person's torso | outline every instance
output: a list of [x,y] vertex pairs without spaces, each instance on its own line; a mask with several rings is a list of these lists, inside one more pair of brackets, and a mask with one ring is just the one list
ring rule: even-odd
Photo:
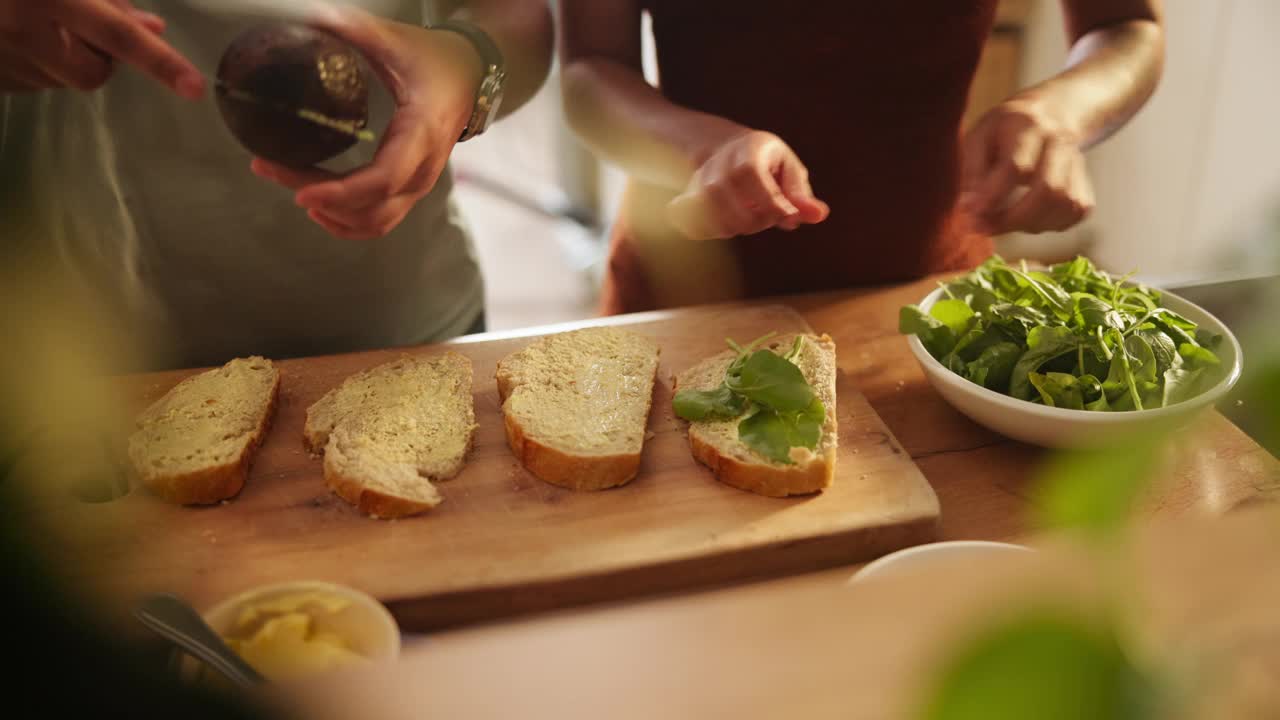
[[[30,161],[30,178],[42,202],[42,230],[62,245],[66,259],[139,321],[164,330],[172,363],[209,365],[247,352],[279,357],[418,343],[459,334],[472,324],[481,310],[482,291],[478,270],[464,227],[449,201],[451,182],[448,172],[391,235],[368,243],[332,238],[293,203],[293,192],[258,178],[249,171],[250,155],[233,139],[222,122],[211,91],[198,103],[181,100],[132,68],[121,67],[103,90],[90,94],[60,91],[9,97],[0,154],[20,147]],[[135,0],[134,4],[167,19],[166,39],[210,77],[230,40],[255,19],[212,14],[185,0]],[[364,143],[343,155],[332,167],[345,170],[370,161],[376,145]],[[394,107],[381,89],[373,94],[371,128],[382,130]],[[395,18],[421,24],[422,2],[401,0]]]
[[919,0],[911,2],[874,2],[870,0],[812,0],[798,4],[763,0],[649,0],[662,92],[673,102],[779,135],[807,166],[816,196],[831,204],[832,214],[825,222],[791,232],[771,231],[728,241],[742,274],[742,292],[752,296],[842,287],[914,277],[965,264],[974,254],[963,220],[953,213],[958,186],[960,126],[973,76],[994,17],[995,0]]

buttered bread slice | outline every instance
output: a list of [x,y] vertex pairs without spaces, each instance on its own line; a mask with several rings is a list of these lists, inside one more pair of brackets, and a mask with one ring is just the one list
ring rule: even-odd
[[634,478],[639,468],[658,365],[659,347],[645,335],[603,326],[548,336],[501,360],[496,374],[509,446],[527,470],[548,483],[575,490],[598,490],[622,485]]
[[462,469],[476,429],[472,392],[473,370],[469,359],[452,351],[432,357],[404,357],[350,377],[308,408],[303,437],[311,451],[324,453],[324,477],[331,490],[365,514],[383,518],[397,518],[422,513],[443,501],[433,482],[454,477]]
[[184,504],[211,504],[236,496],[244,486],[253,454],[262,441],[274,411],[281,377],[271,361],[257,356],[232,360],[221,367],[190,377],[178,384],[139,415],[136,429],[128,442],[128,455],[135,474],[145,487],[168,501]]
[[[693,456],[709,468],[721,482],[743,490],[774,497],[814,493],[829,486],[833,478],[837,452],[836,348],[829,336],[800,335],[800,351],[794,362],[826,410],[820,438],[816,449],[792,448],[791,463],[779,463],[763,456],[744,443],[739,436],[741,417],[728,420],[707,420],[690,423],[688,435]],[[704,360],[679,375],[675,383],[678,390],[712,390],[724,383],[726,371],[738,356],[736,351],[728,350]],[[781,354],[794,345],[797,335],[788,335],[774,339],[763,347]]]

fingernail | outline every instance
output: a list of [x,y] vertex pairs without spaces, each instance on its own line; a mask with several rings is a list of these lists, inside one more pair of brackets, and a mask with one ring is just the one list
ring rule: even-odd
[[132,16],[141,22],[149,23],[159,28],[163,28],[166,24],[165,20],[161,17],[153,13],[134,8],[129,11]]
[[189,99],[196,100],[200,99],[203,95],[205,87],[205,81],[203,77],[197,74],[186,74],[179,79],[176,88],[177,92],[181,95]]

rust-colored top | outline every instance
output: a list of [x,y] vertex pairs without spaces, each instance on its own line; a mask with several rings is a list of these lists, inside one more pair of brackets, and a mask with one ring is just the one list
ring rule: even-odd
[[[788,3],[764,0],[647,0],[652,18],[663,93],[675,103],[778,134],[807,165],[816,195],[830,204],[833,213],[824,223],[788,232],[773,230],[730,240],[730,262],[738,262],[742,294],[748,297],[839,288],[911,279],[931,273],[974,266],[992,252],[989,239],[971,231],[969,220],[954,211],[959,182],[961,122],[971,81],[994,18],[996,0],[915,0],[911,2],[875,2],[860,0],[810,0]],[[667,306],[650,273],[663,270],[637,244],[625,211],[615,230],[604,307],[611,314]]]

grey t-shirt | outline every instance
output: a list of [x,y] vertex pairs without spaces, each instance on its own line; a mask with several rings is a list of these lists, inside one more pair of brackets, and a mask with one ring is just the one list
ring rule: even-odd
[[[36,200],[35,231],[53,243],[65,262],[121,316],[123,324],[149,331],[169,365],[206,365],[248,354],[284,357],[429,342],[462,334],[482,312],[483,287],[466,229],[449,198],[452,182],[448,172],[390,236],[358,243],[331,237],[292,202],[294,193],[251,174],[250,158],[224,127],[211,92],[198,104],[181,99],[130,67],[120,67],[105,88],[93,94],[64,90],[0,97],[0,163],[18,164]],[[167,19],[166,39],[211,77],[228,42],[253,20],[212,14],[182,0],[135,0],[135,4]],[[342,170],[370,160],[376,144],[364,142],[329,166]],[[371,128],[381,132],[394,107],[381,89],[374,95]],[[425,10],[420,0],[401,0],[396,19],[421,24]]]

